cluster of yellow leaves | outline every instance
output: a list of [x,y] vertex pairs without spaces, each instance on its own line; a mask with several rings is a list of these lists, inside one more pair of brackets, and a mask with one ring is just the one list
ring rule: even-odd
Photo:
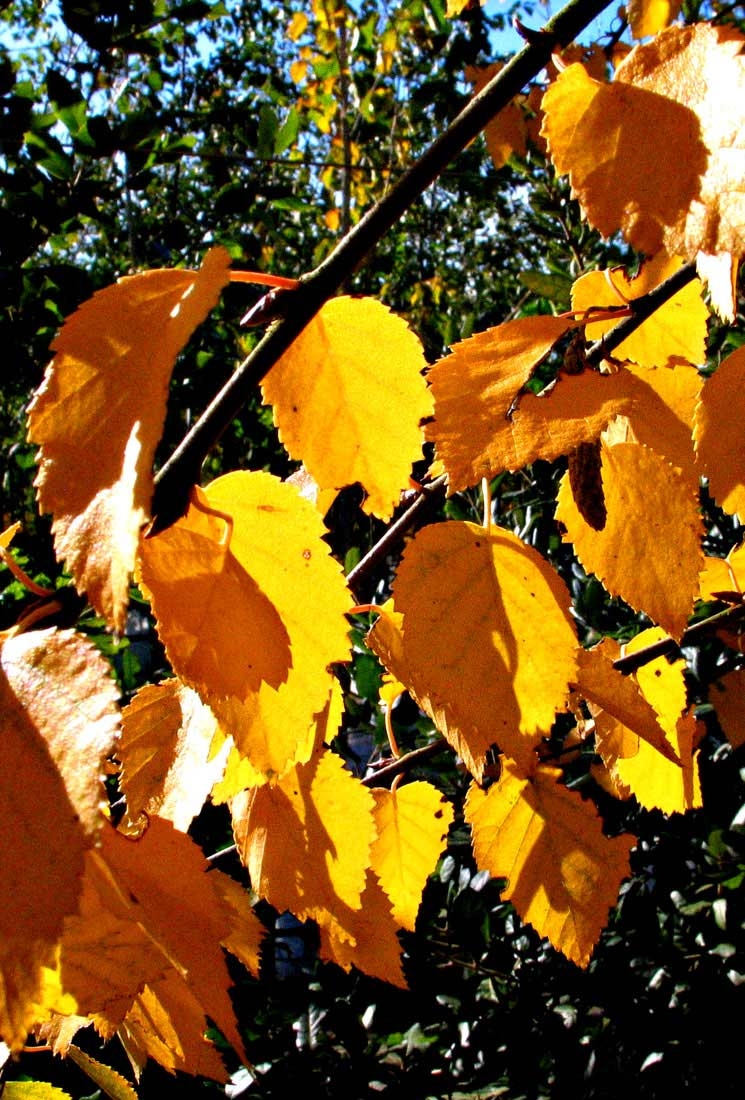
[[[587,219],[607,236],[620,231],[648,259],[637,272],[590,272],[574,282],[571,314],[513,320],[463,341],[427,373],[420,343],[404,323],[376,301],[343,297],[328,302],[267,376],[262,387],[284,445],[306,472],[286,482],[260,472],[233,472],[192,491],[187,512],[166,530],[148,534],[153,463],[175,358],[230,278],[226,252],[212,249],[199,271],[158,271],[122,280],[86,303],[65,325],[29,414],[29,438],[39,445],[38,504],[52,514],[56,553],[113,631],[123,630],[132,575],[151,603],[174,678],[141,690],[120,715],[106,663],[75,631],[12,631],[0,638],[4,780],[0,827],[19,853],[3,879],[0,961],[0,1037],[16,1050],[33,1027],[63,1053],[79,1027],[91,1022],[104,1038],[118,1033],[137,1069],[151,1056],[166,1066],[224,1079],[223,1063],[204,1037],[209,1017],[242,1056],[223,948],[257,973],[262,930],[245,889],[209,866],[186,832],[207,798],[230,807],[236,844],[256,895],[320,927],[322,958],[404,984],[398,929],[413,929],[421,892],[443,846],[454,813],[432,786],[420,782],[373,791],[356,779],[329,747],[341,725],[344,701],[331,668],[350,659],[347,615],[355,602],[327,545],[320,507],[302,489],[304,477],[325,507],[342,486],[361,483],[368,513],[390,520],[426,438],[453,492],[542,459],[570,458],[555,516],[585,568],[655,624],[627,647],[630,653],[667,633],[680,640],[697,599],[742,589],[745,571],[736,552],[725,563],[703,559],[697,489],[703,476],[722,509],[745,512],[745,473],[740,436],[745,357],[736,351],[703,383],[707,316],[699,279],[685,287],[594,370],[581,363],[583,341],[602,338],[616,315],[692,260],[722,316],[732,315],[734,280],[743,250],[741,135],[742,39],[727,29],[670,27],[621,61],[612,84],[573,60],[556,74],[542,100],[514,104],[487,136],[495,163],[543,138],[557,170],[568,175]],[[520,915],[579,965],[586,965],[628,868],[631,837],[607,837],[593,804],[565,786],[543,752],[557,713],[577,715],[576,738],[595,735],[598,781],[615,794],[670,813],[698,805],[697,724],[687,704],[681,661],[652,660],[630,677],[618,672],[619,649],[607,641],[587,653],[577,642],[568,589],[546,560],[507,529],[452,521],[424,528],[410,541],[369,642],[390,675],[388,695],[407,688],[474,778],[465,807],[478,864],[500,879]],[[742,720],[742,678],[733,673],[711,695],[725,731],[736,740]],[[554,383],[538,395],[526,389],[537,366],[572,336],[572,351]],[[128,810],[119,830],[108,819],[102,774],[115,763]],[[673,6],[640,3],[632,16],[640,36],[674,18]],[[317,3],[320,43],[335,50],[342,8]],[[486,790],[486,760],[499,752],[501,777]],[[667,159],[647,139],[649,130],[666,133]],[[296,16],[289,34],[300,39],[307,25]],[[23,757],[23,783],[10,778]]]
[[[228,992],[230,982],[223,947],[257,974],[262,930],[245,889],[209,866],[186,832],[207,799],[229,803],[238,847],[257,896],[319,922],[324,957],[403,985],[398,929],[412,929],[422,891],[444,845],[453,809],[425,782],[371,794],[327,747],[339,730],[344,704],[331,666],[350,659],[348,612],[355,603],[328,548],[322,514],[296,483],[258,472],[235,472],[193,491],[186,513],[171,526],[148,537],[153,455],[162,428],[167,390],[177,353],[213,305],[229,274],[225,251],[214,249],[199,272],[153,272],[123,280],[86,303],[63,327],[42,386],[29,409],[29,437],[39,444],[38,500],[53,513],[56,552],[113,630],[124,628],[132,574],[149,600],[175,677],[139,691],[121,714],[107,664],[84,638],[71,631],[11,632],[1,640],[5,775],[1,833],[10,838],[30,801],[35,808],[16,845],[18,858],[3,879],[3,935],[0,957],[0,1035],[15,1050],[32,1027],[65,1053],[77,1028],[91,1022],[104,1038],[118,1034],[138,1072],[146,1058],[222,1080],[226,1074],[216,1050],[203,1040],[209,1018],[243,1055]],[[388,519],[422,451],[420,420],[432,413],[420,344],[404,323],[375,301],[342,297],[326,305],[265,380],[264,394],[290,451],[303,457],[320,499],[328,501],[341,487],[359,481],[367,492],[366,510]],[[102,776],[115,764],[127,812],[118,830],[110,822]],[[90,462],[90,438],[106,460]],[[25,767],[15,786],[10,777],[21,758]],[[0,538],[5,549],[15,527]]]

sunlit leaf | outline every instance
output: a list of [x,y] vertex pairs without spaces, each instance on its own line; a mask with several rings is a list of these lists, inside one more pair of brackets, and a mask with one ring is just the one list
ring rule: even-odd
[[392,791],[380,788],[373,790],[375,801],[374,818],[378,834],[371,851],[372,866],[392,904],[393,919],[401,926],[413,931],[424,885],[442,851],[449,826],[453,819],[453,809],[430,783],[416,781],[396,788]]
[[697,455],[704,475],[708,477],[710,490],[719,505],[727,512],[734,513],[745,519],[745,384],[745,345],[724,359],[703,386],[695,416],[694,436]]
[[239,883],[228,875],[213,869],[210,873],[213,886],[221,900],[229,918],[230,932],[222,941],[223,946],[240,961],[255,977],[259,977],[261,944],[266,930],[256,915],[251,904],[248,891]]
[[[331,558],[321,517],[313,505],[301,497],[296,488],[266,473],[238,471],[216,479],[201,494],[205,510],[221,516],[232,558],[245,570],[275,616],[290,642],[291,664],[286,680],[276,690],[268,683],[229,696],[217,690],[211,673],[220,664],[234,661],[236,682],[251,663],[260,668],[267,659],[263,648],[278,644],[276,632],[266,638],[253,622],[247,625],[247,611],[221,598],[222,616],[205,624],[206,637],[192,631],[200,626],[182,597],[175,598],[182,582],[170,575],[164,559],[153,566],[155,551],[149,547],[179,525],[144,543],[142,577],[151,595],[159,628],[175,670],[199,690],[252,769],[252,782],[263,782],[286,771],[299,758],[308,759],[313,746],[316,718],[328,701],[329,684],[328,665],[349,659],[348,625],[344,614],[353,603],[338,564]],[[200,569],[199,559],[190,559],[192,570]],[[228,671],[222,670],[218,682],[224,684]],[[185,637],[184,655],[179,647]]]
[[[543,98],[544,122],[542,133],[547,139],[552,161],[560,175],[569,174],[573,194],[577,197],[587,220],[607,238],[620,229],[636,250],[652,256],[664,245],[667,232],[684,221],[692,203],[700,196],[700,177],[706,169],[707,151],[701,137],[701,126],[693,110],[666,97],[661,88],[638,87],[621,78],[621,66],[612,85],[592,79],[581,64],[572,64],[550,85]],[[653,134],[665,134],[665,155],[661,157],[658,142],[649,138]],[[669,254],[689,255],[684,249],[668,246]]]
[[175,359],[199,323],[209,314],[227,281],[229,257],[223,248],[214,248],[207,255],[200,271],[158,270],[124,278],[88,299],[67,321],[52,346],[55,355],[29,408],[28,437],[39,446],[36,484],[40,511],[53,513],[56,556],[65,562],[78,588],[85,591],[96,610],[117,630],[124,630],[129,586],[141,529],[149,518],[154,453],[163,428],[169,382]]
[[[687,285],[659,308],[626,339],[614,349],[613,356],[621,360],[628,359],[647,367],[671,366],[682,361],[692,364],[705,363],[708,310],[702,299],[702,284],[697,278]],[[646,294],[679,270],[684,261],[677,257],[669,257],[663,251],[644,265],[633,279],[622,269],[589,272],[578,279],[572,286],[572,309],[580,313],[593,307],[621,306]],[[587,324],[585,331],[588,341],[598,340],[613,328],[616,322],[610,320]]]
[[595,573],[611,595],[621,597],[635,609],[643,611],[678,639],[686,627],[699,586],[699,572],[704,561],[700,543],[702,528],[695,489],[683,475],[649,448],[637,443],[620,443],[602,447],[602,479],[608,519],[602,531],[595,531],[582,517],[572,497],[567,476],[561,481],[555,518],[566,528],[565,540],[573,543],[578,557],[587,571]]
[[633,38],[640,39],[656,34],[675,20],[680,11],[682,4],[682,0],[630,0],[628,7],[628,16]]
[[231,802],[234,832],[240,856],[248,870],[253,888],[279,910],[288,909],[301,919],[312,917],[322,924],[332,922],[337,905],[359,910],[370,859],[370,849],[375,833],[372,795],[345,770],[342,759],[329,751],[323,751],[307,763],[294,768],[275,784],[254,788],[236,796]]
[[126,1079],[114,1069],[96,1059],[75,1045],[71,1045],[68,1051],[68,1058],[84,1072],[103,1092],[111,1100],[138,1100],[136,1092]]
[[173,678],[156,685],[145,685],[122,712],[122,736],[116,752],[122,766],[119,780],[120,788],[126,797],[128,816],[134,820],[141,814],[156,815],[171,821],[181,831],[187,831],[193,819],[199,812],[213,786],[222,777],[226,764],[228,745],[220,752],[211,752],[217,728],[217,722],[212,712],[192,689]]
[[678,362],[673,370],[667,367],[649,368],[627,362],[622,372],[633,377],[629,384],[633,405],[627,415],[636,442],[646,445],[680,469],[697,490],[700,472],[693,446],[693,427],[697,403],[703,384],[703,377],[695,367]]
[[[745,251],[745,178],[741,167],[745,153],[745,124],[740,106],[745,92],[745,38],[732,27],[702,22],[688,26],[672,26],[660,32],[652,41],[633,50],[617,69],[617,80],[627,82],[639,91],[650,91],[666,97],[668,102],[694,113],[707,154],[703,167],[697,160],[690,162],[701,175],[700,192],[676,218],[667,220],[662,242],[667,252],[693,260],[700,254],[710,258],[729,253],[736,265]],[[678,151],[670,132],[658,127],[657,118],[649,117],[645,145],[665,169],[664,188],[671,189],[677,176],[685,175],[688,165],[678,159]],[[734,319],[736,305],[731,290],[725,299],[713,298],[713,306],[726,319]],[[658,157],[658,145],[649,135],[655,133],[665,133],[665,157]],[[708,268],[699,268],[700,274],[705,278]]]
[[403,321],[375,299],[342,296],[328,301],[263,380],[262,389],[265,401],[272,405],[280,437],[291,455],[302,460],[307,470],[322,489],[338,489],[359,481],[368,494],[363,506],[365,511],[388,520],[408,483],[413,464],[422,457],[422,435],[418,422],[431,414],[431,404],[422,373],[427,364],[419,340]]
[[401,944],[397,937],[399,925],[392,914],[389,900],[373,871],[368,869],[365,888],[359,909],[335,907],[334,922],[323,923],[320,928],[320,944],[319,953],[322,958],[336,963],[348,972],[353,965],[365,973],[405,989],[406,984],[401,965]]
[[104,801],[103,772],[105,759],[113,750],[118,729],[117,691],[105,661],[87,639],[71,631],[49,629],[5,638],[0,655],[0,707],[2,727],[0,739],[0,773],[3,782],[0,803],[0,833],[5,849],[0,910],[0,1034],[12,1049],[20,1047],[35,1016],[34,1001],[44,1001],[42,967],[54,967],[54,953],[66,916],[78,908],[84,851],[95,843],[105,822],[101,810]]
[[403,613],[405,655],[417,687],[423,687],[436,709],[440,708],[469,743],[473,757],[481,760],[494,743],[530,771],[535,746],[551,727],[555,714],[566,706],[569,681],[575,679],[577,641],[569,614],[569,595],[561,579],[536,552],[507,531],[496,527],[489,531],[472,524],[452,521],[423,528],[408,546],[394,583],[395,606]]
[[510,900],[521,917],[579,966],[587,966],[594,947],[607,920],[609,910],[616,902],[620,884],[630,873],[628,858],[634,839],[628,836],[610,837],[604,835],[602,821],[593,804],[559,783],[561,771],[541,766],[529,780],[512,764],[506,761],[501,778],[486,793],[473,784],[467,797],[465,817],[472,829],[474,853],[477,865],[495,877],[508,879],[502,896]]

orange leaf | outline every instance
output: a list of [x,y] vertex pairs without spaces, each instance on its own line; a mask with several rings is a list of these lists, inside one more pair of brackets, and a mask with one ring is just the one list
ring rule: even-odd
[[246,519],[211,508],[209,494],[194,486],[188,512],[167,529],[143,541],[140,551],[139,579],[158,619],[158,631],[172,666],[179,676],[207,696],[233,696],[244,699],[264,682],[275,688],[285,681],[291,664],[289,637],[278,611],[247,569],[253,562],[235,553],[234,525]]
[[175,359],[199,323],[209,314],[228,279],[229,256],[222,247],[210,250],[200,271],[158,270],[125,278],[90,298],[68,319],[52,346],[55,355],[28,410],[28,438],[39,445],[36,485],[40,510],[52,513],[56,554],[65,562],[78,588],[86,591],[91,603],[113,629],[124,630],[129,586],[141,529],[149,518],[153,458],[163,427],[169,382]]
[[745,744],[745,669],[739,668],[725,674],[709,687],[709,700],[714,706],[721,727],[731,745],[736,749]]
[[[527,134],[526,117],[517,100],[513,100],[487,123],[484,132],[488,151],[494,166],[498,170],[504,166],[512,155],[525,156]],[[478,94],[503,67],[501,63],[482,67],[466,66],[464,73],[465,78],[473,85],[474,94]]]
[[[173,594],[182,590],[177,579],[169,577],[168,558],[158,563],[153,545],[176,528],[143,542],[142,572],[174,670],[195,686],[251,765],[254,782],[263,782],[286,771],[300,756],[307,760],[312,750],[316,718],[328,701],[329,684],[328,665],[349,659],[348,625],[344,614],[353,603],[338,564],[331,558],[321,517],[313,505],[301,497],[296,488],[264,473],[238,471],[216,479],[200,495],[204,511],[219,515],[231,557],[250,578],[290,642],[291,666],[286,680],[275,689],[267,682],[252,690],[255,677],[231,695],[223,691],[228,675],[238,685],[242,674],[266,664],[265,648],[284,646],[276,631],[269,635],[266,617],[263,633],[251,623],[245,609],[233,605],[234,588],[212,598],[223,610],[219,619],[199,625],[191,609]],[[200,569],[200,561],[188,558],[191,569]]]
[[632,406],[627,415],[635,441],[646,445],[680,469],[697,491],[700,475],[693,446],[692,436],[696,405],[703,386],[703,378],[695,367],[680,363],[673,369],[665,367],[647,368],[629,362],[621,373],[633,376],[627,382],[632,398]]
[[5,639],[0,654],[0,710],[2,714],[0,765],[3,787],[0,802],[0,832],[6,852],[0,913],[0,1035],[14,1050],[22,1044],[35,1017],[34,1000],[43,999],[43,966],[54,966],[54,950],[62,931],[64,918],[78,907],[84,851],[95,843],[105,822],[101,810],[106,795],[102,784],[104,759],[112,752],[118,727],[117,692],[104,659],[88,640],[73,632],[48,629]]
[[472,829],[474,853],[478,866],[497,878],[508,879],[503,895],[512,902],[519,915],[575,963],[585,968],[607,920],[609,909],[615,904],[622,880],[630,874],[628,858],[634,839],[626,836],[611,838],[604,836],[602,822],[594,806],[558,782],[562,772],[554,768],[540,767],[532,779],[526,779],[513,764],[506,762],[501,779],[485,793],[472,784],[467,798],[465,816]]
[[448,829],[453,819],[453,809],[431,784],[418,780],[390,791],[381,788],[373,790],[375,801],[374,817],[378,834],[371,851],[372,866],[392,904],[394,921],[413,932],[423,889],[442,851]]
[[508,414],[522,387],[561,336],[576,324],[571,319],[548,316],[538,316],[507,322],[454,345],[451,354],[437,362],[430,370],[428,377],[435,403],[435,420],[426,427],[426,438],[436,444],[437,456],[447,470],[450,492],[459,491],[505,468],[520,468],[524,463],[502,453],[499,440],[494,442],[495,435],[509,423]]
[[118,1034],[138,1077],[150,1056],[172,1074],[179,1071],[225,1083],[229,1078],[217,1049],[204,1038],[208,1024],[201,1004],[175,971],[171,969],[165,977],[145,986],[136,998],[120,1028]]
[[321,489],[337,489],[359,481],[368,494],[362,509],[384,519],[389,519],[408,481],[412,466],[422,455],[422,438],[419,421],[431,414],[431,404],[422,373],[426,365],[420,341],[402,320],[373,298],[340,297],[328,301],[268,374],[261,386],[265,402],[272,405],[281,440],[293,457],[301,459]]
[[[233,931],[233,914],[207,873],[208,865],[196,843],[165,821],[154,816],[144,834],[137,841],[127,839],[110,827],[104,832],[102,847],[90,856],[97,882],[106,884],[100,895],[103,908],[109,910],[112,927],[119,923],[120,937],[134,946],[139,932],[142,949],[128,951],[129,991],[122,985],[119,1012],[127,991],[132,1002],[144,984],[153,980],[153,967],[165,974],[173,968],[200,1004],[202,1012],[211,1018],[240,1055],[243,1050],[228,992],[230,979],[220,944],[229,939]],[[110,997],[106,959],[96,962],[97,951],[91,951],[86,964],[81,947],[86,938],[94,939],[101,925],[85,921],[89,913],[82,913],[80,918],[70,918],[66,929],[68,958],[63,941],[62,969],[71,968],[65,984],[76,995],[82,981],[91,1000],[99,983],[100,1006]],[[117,943],[115,935],[98,940],[111,959]],[[121,977],[126,981],[124,958]],[[76,965],[78,977],[71,970]]]
[[645,698],[635,678],[625,675],[613,668],[613,662],[618,654],[609,649],[609,638],[589,651],[581,651],[579,655],[579,672],[577,687],[583,697],[652,745],[659,753],[676,763],[680,762],[670,744],[653,707]]
[[128,816],[132,821],[142,814],[156,815],[171,821],[179,831],[186,832],[203,805],[213,786],[222,776],[225,769],[228,745],[218,754],[211,751],[217,728],[216,718],[194,691],[174,678],[160,684],[143,686],[122,713],[122,737],[117,749],[117,756],[121,762],[120,787],[126,798]]
[[696,452],[704,474],[708,478],[711,492],[719,505],[729,513],[736,513],[745,520],[745,450],[743,435],[743,425],[745,414],[745,347],[740,347],[720,363],[713,375],[708,378],[701,392],[695,416],[694,436]]
[[[622,67],[629,64],[629,58],[618,69],[614,83],[608,84],[591,79],[581,64],[571,64],[548,89],[543,97],[544,122],[542,134],[547,138],[550,154],[557,172],[569,176],[573,193],[578,199],[586,219],[607,238],[620,229],[637,250],[652,256],[665,244],[666,232],[685,219],[692,202],[699,197],[700,179],[706,167],[707,150],[701,138],[699,121],[693,111],[659,93],[663,89],[637,87],[622,79]],[[650,134],[665,134],[665,155],[661,157],[658,142],[650,139]],[[669,254],[689,255],[683,248],[667,246]],[[649,47],[637,47],[630,57]]]
[[[678,363],[703,364],[706,358],[707,321],[709,312],[702,298],[702,283],[695,279],[665,303],[629,337],[614,350],[614,358],[628,359],[647,367],[673,366]],[[669,257],[662,251],[652,260],[643,265],[637,276],[630,279],[622,269],[589,272],[578,279],[572,286],[572,309],[579,313],[592,307],[618,306],[643,296],[676,272],[684,262],[678,257]],[[588,341],[598,340],[613,328],[615,322],[611,320],[587,324],[585,332]]]
[[401,945],[397,937],[398,925],[391,913],[390,903],[373,871],[368,869],[365,888],[360,909],[336,908],[334,922],[320,926],[320,954],[322,958],[336,963],[348,972],[353,965],[363,972],[402,988],[407,988],[401,966]]
[[295,767],[275,784],[251,789],[236,796],[231,803],[234,832],[241,859],[248,869],[253,888],[279,910],[288,909],[301,919],[310,917],[322,924],[333,924],[336,907],[360,908],[375,830],[372,795],[345,769],[341,759],[329,751],[323,751],[306,764]]
[[[689,26],[674,26],[661,31],[652,42],[635,48],[617,69],[617,78],[640,91],[659,93],[667,98],[667,102],[694,114],[707,155],[704,165],[694,160],[701,188],[684,209],[674,208],[675,217],[666,220],[662,243],[668,253],[695,260],[700,252],[711,261],[723,253],[732,256],[735,267],[745,250],[745,184],[741,167],[745,144],[741,105],[745,91],[745,59],[742,52],[745,38],[735,29],[703,22]],[[649,133],[665,133],[665,157],[659,157],[655,141],[646,143],[659,165],[664,165],[664,186],[670,189],[687,164],[678,159],[678,147],[654,117],[649,117]],[[727,295],[713,300],[714,307],[725,319],[734,320],[735,302],[730,285]],[[629,166],[618,164],[620,172]],[[708,268],[699,268],[704,277]]]
[[453,521],[423,528],[408,546],[394,582],[395,605],[403,613],[405,654],[417,691],[422,689],[469,744],[472,757],[479,762],[495,742],[529,772],[534,761],[533,750],[567,700],[570,681],[575,679],[577,642],[569,612],[569,593],[555,571],[533,550],[508,531],[496,527],[489,531],[472,524]]
[[221,941],[223,946],[240,961],[255,977],[259,977],[261,945],[265,934],[264,926],[255,914],[248,892],[243,886],[228,875],[213,869],[210,873],[212,884],[221,900],[229,917],[230,927],[229,935]]
[[699,574],[703,561],[700,543],[702,528],[696,491],[688,479],[649,448],[637,443],[619,443],[611,447],[602,443],[602,481],[607,514],[606,524],[602,530],[596,530],[585,521],[574,502],[567,475],[562,479],[557,500],[556,519],[566,527],[565,541],[571,541],[585,569],[596,574],[611,595],[621,597],[634,608],[645,612],[677,639],[686,627],[699,586]]

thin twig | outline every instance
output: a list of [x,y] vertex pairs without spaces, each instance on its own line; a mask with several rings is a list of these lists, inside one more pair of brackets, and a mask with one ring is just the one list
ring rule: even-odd
[[681,648],[698,642],[701,638],[713,633],[745,616],[745,604],[737,604],[696,623],[686,629],[679,642],[669,636],[651,644],[638,651],[617,659],[613,663],[613,667],[624,674],[630,673],[658,658],[679,652]]

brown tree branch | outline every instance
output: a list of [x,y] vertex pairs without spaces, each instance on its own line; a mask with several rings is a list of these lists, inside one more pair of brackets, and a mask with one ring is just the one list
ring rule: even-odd
[[370,209],[320,266],[302,280],[299,289],[287,292],[289,308],[285,317],[270,329],[216,397],[158,473],[152,507],[155,529],[164,529],[181,516],[186,508],[190,486],[198,482],[201,466],[208,452],[236,416],[262,379],[324,304],[329,299],[459,152],[475,139],[490,119],[501,110],[544,68],[555,48],[569,44],[608,4],[608,0],[571,0],[470,102],[379,203]]

